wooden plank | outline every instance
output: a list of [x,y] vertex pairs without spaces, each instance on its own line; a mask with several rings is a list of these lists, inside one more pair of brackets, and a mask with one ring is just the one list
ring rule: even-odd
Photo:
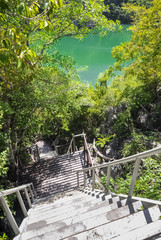
[[16,222],[10,210],[8,205],[5,200],[4,197],[1,197],[0,200],[2,207],[3,211],[4,211],[11,226],[15,234],[18,235],[20,232]]
[[16,194],[20,205],[23,213],[26,218],[28,215],[26,208],[24,204],[23,200],[19,191],[17,191]]
[[25,184],[11,189],[1,191],[0,193],[0,197],[2,197],[15,193],[20,190],[22,190],[27,187],[31,185],[33,183],[27,183],[29,184]]
[[26,197],[29,207],[30,208],[32,208],[32,205],[29,197],[27,188],[24,188],[24,190]]
[[138,174],[141,161],[141,159],[139,159],[135,161],[135,164],[133,173],[130,186],[128,196],[130,199],[132,197],[135,185],[135,184]]

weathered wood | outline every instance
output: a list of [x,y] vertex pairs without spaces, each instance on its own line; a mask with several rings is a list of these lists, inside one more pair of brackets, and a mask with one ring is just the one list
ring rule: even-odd
[[107,171],[107,191],[109,192],[110,179],[111,175],[111,166],[108,166]]
[[76,150],[75,143],[75,138],[73,138],[73,150],[74,154]]
[[5,200],[3,196],[1,197],[0,198],[0,202],[2,206],[3,211],[4,211],[11,226],[15,234],[18,235],[20,232],[16,222],[10,210],[8,205]]
[[5,190],[0,192],[0,197],[2,197],[3,195],[3,197],[17,192],[18,190],[22,190],[27,187],[31,185],[33,183],[28,183],[30,184],[25,184],[21,186],[16,187],[11,189]]
[[[139,153],[128,157],[116,160],[115,160],[111,162],[100,164],[99,164],[96,166],[89,167],[87,170],[92,170],[94,168],[96,169],[108,167],[110,164],[110,166],[114,166],[119,164],[123,164],[129,162],[136,161],[136,159],[139,160],[137,159],[142,159],[156,154],[161,153],[161,146],[154,148],[150,150],[148,150],[144,152]],[[81,171],[83,170],[79,170],[77,171]]]
[[29,208],[33,208],[32,207],[31,201],[29,197],[27,188],[24,188],[24,190],[26,197],[29,207]]
[[23,213],[26,218],[28,215],[27,211],[21,196],[20,191],[17,191],[16,194],[20,205]]
[[86,171],[83,172],[84,182],[84,189],[86,186]]
[[83,136],[82,137],[86,134],[83,133],[81,134],[73,135],[74,138],[77,137]]
[[88,147],[87,141],[84,133],[84,144],[85,150],[87,153],[87,160],[93,167],[93,163],[91,155]]
[[33,203],[34,201],[34,197],[31,187],[30,186],[28,187],[31,197]]
[[37,198],[36,192],[35,191],[33,183],[31,183],[32,188],[34,195],[35,198]]
[[92,174],[92,192],[94,190],[95,186],[95,169],[93,169]]
[[141,161],[141,159],[136,159],[133,173],[132,177],[129,191],[128,196],[130,199],[132,197],[135,185],[136,180],[138,175],[139,168]]
[[39,148],[36,143],[36,148],[37,160],[40,161],[40,153]]
[[73,151],[72,150],[73,136],[69,146],[67,153],[68,154]]
[[97,155],[102,158],[106,160],[107,161],[113,161],[114,159],[115,158],[110,158],[105,156],[101,153],[100,152],[95,145],[95,138],[93,141],[93,148]]
[[77,185],[79,188],[79,172],[77,172]]

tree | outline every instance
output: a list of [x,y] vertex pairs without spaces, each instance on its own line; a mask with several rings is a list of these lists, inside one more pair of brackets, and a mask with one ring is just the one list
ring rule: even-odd
[[[143,7],[145,6],[140,7],[129,4],[123,8],[128,12],[134,14],[134,24],[128,29],[132,31],[131,41],[123,43],[119,46],[117,46],[113,49],[112,54],[116,61],[114,65],[109,67],[105,72],[102,77],[99,81],[108,82],[113,76],[113,81],[109,86],[106,94],[107,98],[113,95],[113,104],[117,104],[121,101],[125,101],[131,106],[137,107],[141,105],[145,105],[151,103],[156,103],[159,99],[159,95],[161,80],[161,65],[160,50],[161,46],[160,42],[161,36],[161,26],[160,21],[161,7],[161,3],[157,1],[153,1],[150,8]],[[121,74],[115,77],[114,76],[115,71],[120,71]]]
[[109,9],[110,11],[103,13],[109,18],[115,20],[119,20],[124,24],[131,24],[132,20],[131,18],[131,14],[130,14],[123,9],[122,6],[125,4],[129,3],[142,6],[150,7],[151,3],[151,0],[104,0],[105,4],[109,5]]
[[19,157],[19,152],[32,142],[36,135],[41,133],[46,134],[50,131],[57,131],[61,129],[68,130],[68,126],[74,112],[82,109],[78,101],[73,101],[73,97],[79,96],[83,89],[83,87],[73,81],[76,77],[73,66],[68,59],[63,58],[56,50],[52,55],[47,54],[47,50],[51,44],[55,44],[61,38],[67,36],[72,36],[82,38],[91,31],[103,35],[107,32],[115,28],[114,22],[106,19],[101,12],[106,10],[102,0],[96,1],[91,0],[87,1],[61,1],[51,0],[47,1],[17,0],[0,0],[0,62],[0,94],[2,111],[4,112],[2,119],[2,132],[7,135],[10,157],[10,162],[12,162],[12,166],[17,166]]
[[[107,110],[113,105],[115,109],[123,103],[128,111],[121,111],[120,116],[117,116],[115,123],[111,128],[114,133],[124,138],[138,128],[142,128],[141,132],[146,130],[149,131],[160,130],[160,100],[161,92],[160,94],[161,78],[161,59],[160,55],[161,49],[161,23],[160,19],[161,11],[161,2],[156,1],[154,0],[149,8],[143,7],[145,6],[140,7],[129,4],[123,9],[134,15],[134,24],[129,28],[132,32],[131,40],[114,48],[112,54],[116,61],[114,65],[108,68],[99,80],[100,84],[99,88],[103,89],[101,86],[102,82],[107,84],[107,89],[103,97],[103,103],[105,112],[103,113],[107,115]],[[144,121],[148,124],[141,124],[141,116],[145,116]],[[116,71],[121,73],[114,77]],[[111,78],[113,78],[112,82],[110,83]]]
[[152,101],[157,101],[158,97],[158,92],[160,87],[161,81],[161,59],[160,55],[161,47],[160,41],[161,37],[161,24],[160,20],[161,10],[161,2],[155,0],[151,3],[154,4],[149,8],[141,7],[137,7],[130,5],[126,5],[128,6],[124,8],[128,11],[131,12],[131,11],[135,13],[134,25],[129,28],[132,32],[132,36],[131,40],[127,43],[123,43],[117,47],[113,51],[113,55],[116,60],[115,67],[118,68],[121,66],[123,71],[125,72],[125,77],[128,78],[134,76],[136,81],[140,81],[146,91],[151,93]]

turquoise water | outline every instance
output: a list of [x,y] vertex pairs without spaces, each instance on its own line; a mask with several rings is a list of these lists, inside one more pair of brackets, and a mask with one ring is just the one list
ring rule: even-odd
[[101,39],[100,39],[98,35],[88,35],[85,39],[81,40],[76,39],[67,37],[60,40],[57,45],[57,49],[63,54],[70,56],[76,61],[76,65],[79,67],[83,67],[88,66],[86,70],[79,72],[80,78],[82,82],[88,82],[92,84],[94,86],[98,77],[99,73],[104,72],[107,68],[108,70],[109,65],[113,65],[113,64],[115,60],[112,56],[111,53],[113,47],[118,45],[122,42],[124,42],[129,41],[131,36],[131,32],[127,30],[128,26],[124,25],[122,31],[120,32],[113,32],[109,33],[109,35]]

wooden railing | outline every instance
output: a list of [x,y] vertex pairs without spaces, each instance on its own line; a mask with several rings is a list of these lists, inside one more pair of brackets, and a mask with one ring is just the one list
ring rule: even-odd
[[16,236],[17,235],[21,232],[20,231],[16,222],[8,205],[5,199],[5,196],[13,194],[16,194],[23,213],[25,218],[26,217],[28,216],[28,213],[21,195],[20,191],[23,190],[25,194],[25,195],[29,208],[32,208],[32,203],[36,197],[36,194],[34,188],[33,183],[30,183],[28,184],[16,187],[11,189],[5,190],[0,192],[0,205],[1,205],[4,212]]
[[87,173],[91,172],[92,180],[92,190],[94,190],[95,186],[95,179],[96,169],[102,169],[106,168],[107,176],[107,192],[109,192],[110,179],[111,175],[111,167],[116,165],[134,161],[135,163],[132,177],[128,194],[129,199],[131,197],[132,197],[135,184],[138,174],[140,164],[142,160],[143,159],[153,155],[161,153],[161,146],[160,146],[150,150],[133,155],[128,157],[117,160],[112,161],[107,163],[101,164],[87,168],[80,170],[77,171],[77,184],[78,188],[80,186],[79,181],[80,173],[83,172],[84,179],[84,183],[83,187],[85,188],[86,186],[87,178],[86,180]]
[[77,148],[75,142],[75,138],[79,137],[83,137],[84,152],[84,156],[85,162],[86,162],[88,166],[89,163],[92,167],[93,165],[93,163],[91,155],[89,149],[87,142],[86,135],[85,133],[81,133],[83,134],[73,135],[73,136],[71,141],[67,152],[68,154],[71,153],[75,153],[76,150],[77,152]]

